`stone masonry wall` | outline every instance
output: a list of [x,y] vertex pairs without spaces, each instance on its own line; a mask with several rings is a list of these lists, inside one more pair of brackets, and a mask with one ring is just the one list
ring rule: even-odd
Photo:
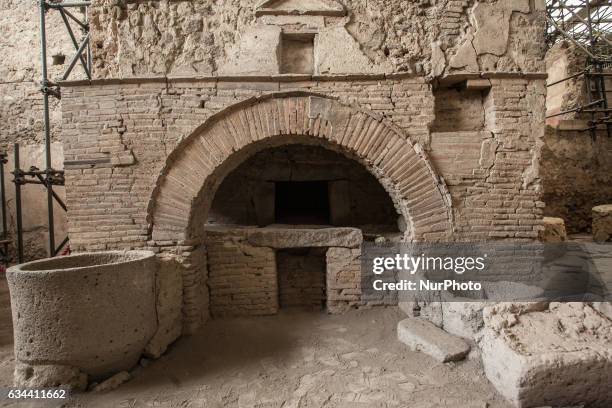
[[[546,113],[550,117],[545,120],[547,124],[554,127],[559,125],[561,121],[574,120],[590,120],[592,117],[591,113],[570,110],[589,104],[585,75],[578,75],[589,66],[588,55],[574,44],[568,41],[560,41],[552,46],[545,55],[546,69],[548,76],[547,82],[551,85],[547,88]],[[604,78],[608,101],[612,100],[612,78],[608,76]],[[611,71],[609,67],[603,70],[609,74]],[[558,116],[557,113],[570,111]],[[566,80],[571,76],[575,77]]]

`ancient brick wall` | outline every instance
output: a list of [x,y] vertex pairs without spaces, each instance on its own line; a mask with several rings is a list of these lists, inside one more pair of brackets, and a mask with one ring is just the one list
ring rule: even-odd
[[155,182],[169,154],[180,140],[188,136],[211,115],[239,101],[275,90],[304,90],[329,94],[346,103],[353,103],[390,120],[412,141],[422,143],[438,172],[448,184],[452,196],[456,239],[517,238],[536,237],[542,204],[539,200],[537,154],[542,135],[541,120],[544,93],[542,80],[518,78],[492,78],[492,87],[485,99],[486,131],[429,133],[428,126],[433,120],[433,98],[430,88],[422,78],[413,77],[404,79],[278,82],[189,81],[143,81],[131,84],[87,84],[66,88],[64,100],[64,137],[69,195],[71,238],[75,248],[97,249],[147,246],[150,232],[147,217],[147,204],[151,198]]
[[[435,118],[434,94],[423,76],[332,77],[284,76],[281,82],[273,77],[247,81],[228,78],[126,80],[74,83],[64,88],[63,121],[71,244],[78,250],[146,247],[155,250],[192,245],[203,249],[196,230],[204,224],[214,189],[227,173],[254,152],[249,147],[313,141],[349,154],[377,176],[396,205],[396,210],[408,219],[409,232],[418,239],[482,240],[502,238],[533,239],[541,228],[542,204],[538,170],[539,148],[541,143],[544,88],[541,76],[493,75],[488,78],[492,88],[482,91],[484,130],[453,132],[429,132],[429,127]],[[207,298],[201,289],[207,269],[187,256],[183,276],[185,291],[192,298],[182,307],[192,312],[189,321],[195,324],[203,317],[201,305]],[[328,281],[328,302],[338,301],[338,309],[360,298],[347,287],[335,294]],[[346,254],[355,264],[355,274],[359,270],[358,254]],[[348,264],[337,271],[352,270]],[[277,140],[271,135],[286,134]],[[209,263],[223,265],[220,259]]]
[[[117,247],[144,247],[149,236],[147,208],[157,178],[169,154],[181,139],[189,135],[209,117],[223,108],[237,103],[247,98],[276,90],[303,89],[332,93],[347,102],[362,102],[367,108],[371,97],[376,101],[384,97],[402,107],[391,112],[397,124],[409,130],[409,134],[416,139],[427,140],[427,125],[432,116],[432,105],[427,86],[421,78],[400,81],[364,81],[318,82],[310,81],[293,83],[261,82],[174,81],[170,83],[145,81],[140,84],[99,84],[65,88],[63,106],[67,185],[71,192],[69,196],[71,238],[74,248],[95,250]],[[121,157],[134,157],[132,164],[121,164]],[[114,239],[119,230],[123,232],[120,240]],[[88,163],[80,164],[85,159]]]
[[212,317],[220,317],[230,315],[264,315],[275,314],[279,309],[275,253],[273,249],[265,247],[256,247],[243,242],[244,236],[239,232],[219,233],[210,232],[206,242],[209,263],[207,284],[210,289],[210,313]]
[[325,289],[327,267],[326,262],[326,248],[306,248],[294,250],[282,250],[276,252],[276,264],[278,280],[278,287],[279,307],[284,308],[295,307],[314,310],[322,310],[325,306]]
[[[540,198],[541,194],[539,179],[539,153],[543,131],[541,124],[544,112],[542,107],[545,93],[543,83],[539,81],[529,81],[522,79],[492,79],[492,88],[485,100],[486,137],[481,142],[478,163],[471,172],[463,170],[449,172],[449,189],[453,197],[462,198],[453,202],[457,204],[457,229],[463,233],[458,235],[468,239],[477,240],[485,235],[489,238],[521,238],[536,239],[544,205]],[[454,154],[462,158],[471,156],[475,160],[475,150],[468,147],[469,143],[461,147],[459,151],[453,148]],[[443,150],[432,154],[444,154]],[[448,140],[453,140],[451,134]]]
[[[319,299],[319,307],[324,306],[329,313],[341,313],[349,308],[376,304],[361,297],[361,265],[360,261],[362,236],[353,228],[335,228],[312,230],[307,228],[291,230],[275,228],[261,230],[245,227],[208,227],[205,240],[208,256],[208,278],[206,283],[210,291],[210,313],[211,317],[276,314],[281,307],[302,306],[314,306]],[[303,255],[286,256],[284,251],[289,248],[310,248],[311,253],[320,258],[314,261]],[[316,267],[322,267],[323,281],[318,281],[321,276],[311,275],[303,268]],[[300,261],[308,266],[299,265]],[[282,270],[287,265],[290,269]]]
[[[304,28],[320,30],[320,46],[335,53],[323,50],[320,60],[341,59],[360,62],[329,66],[325,74],[407,72],[437,79],[453,73],[501,72],[543,72],[543,46],[541,28],[544,16],[543,2],[514,1],[474,2],[453,0],[412,2],[348,0],[337,2],[344,10],[341,14],[306,18]],[[293,24],[288,16],[258,15],[260,2],[255,0],[214,3],[206,1],[137,1],[95,0],[89,10],[94,60],[94,76],[100,78],[126,78],[144,76],[219,75],[231,64],[239,49],[255,27]],[[39,76],[38,21],[36,2],[5,0],[0,3],[3,36],[0,40],[0,47],[5,57],[0,63],[1,82],[0,115],[3,119],[0,124],[0,142],[6,151],[16,141],[32,145],[23,161],[40,166],[41,114],[36,82]],[[48,12],[49,57],[60,52],[68,56],[64,65],[50,66],[50,77],[57,77],[67,65],[72,50],[70,42],[57,13]],[[106,130],[108,149],[115,163],[129,165],[134,159],[124,144],[115,141],[123,126],[109,124]],[[28,229],[32,257],[42,256],[44,249],[35,242],[44,242],[44,226],[35,219],[42,209],[34,205],[26,216],[34,222]],[[52,139],[59,142],[61,118],[59,110],[52,110]],[[385,90],[378,101],[372,99],[371,103],[382,109],[388,101]],[[255,64],[243,64],[262,74],[270,74]],[[33,198],[28,203],[44,202],[31,188]],[[239,100],[232,90],[225,90],[228,99]],[[339,54],[335,44],[340,42],[348,46]],[[62,152],[58,148],[54,154],[61,164]],[[56,219],[60,241],[62,220]],[[83,77],[78,67],[71,78]],[[456,123],[464,130],[465,118]],[[9,211],[13,214],[12,200],[9,196]],[[211,102],[227,107],[228,102]],[[304,7],[317,3],[304,1]],[[264,42],[260,46],[270,48],[271,44]],[[52,101],[54,109],[58,107],[58,101]],[[417,112],[408,112],[413,118]]]

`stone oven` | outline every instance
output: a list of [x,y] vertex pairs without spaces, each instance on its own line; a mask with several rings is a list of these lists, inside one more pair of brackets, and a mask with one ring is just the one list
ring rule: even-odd
[[413,63],[400,67],[392,61],[398,56],[388,48],[373,56],[353,29],[349,31],[350,12],[337,1],[298,1],[261,3],[215,62],[215,70],[202,72],[195,63],[188,72],[138,76],[140,63],[126,63],[125,44],[117,47],[118,57],[110,60],[108,44],[116,40],[114,32],[102,39],[105,9],[93,7],[94,51],[99,77],[93,80],[62,83],[62,127],[70,241],[74,251],[145,249],[154,251],[162,263],[156,282],[158,330],[147,351],[157,356],[179,335],[192,332],[212,316],[274,314],[279,308],[301,306],[335,313],[364,305],[360,288],[360,248],[363,240],[479,241],[493,239],[536,239],[542,223],[538,165],[540,141],[543,135],[544,75],[530,58],[514,59],[510,45],[528,35],[513,29],[519,14],[526,22],[543,13],[537,2],[510,2],[499,5],[479,4],[472,12],[478,21],[493,7],[503,32],[490,41],[490,23],[479,24],[465,39],[458,31],[467,2],[441,7],[435,16],[416,15],[440,23],[440,39],[414,53]]
[[205,242],[209,261],[210,312],[212,316],[232,314],[247,314],[254,315],[275,313],[279,308],[298,306],[336,312],[359,302],[360,275],[359,253],[362,240],[381,235],[391,238],[400,236],[397,224],[399,216],[388,194],[376,179],[362,165],[335,152],[311,143],[307,144],[288,144],[263,150],[247,159],[226,177],[217,190],[207,221]]

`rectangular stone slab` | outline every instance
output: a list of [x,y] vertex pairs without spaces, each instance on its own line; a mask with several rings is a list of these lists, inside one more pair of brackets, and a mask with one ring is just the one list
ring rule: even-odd
[[401,342],[405,344],[413,351],[417,351],[425,353],[441,362],[457,361],[462,359],[467,355],[470,350],[470,346],[464,341],[457,337],[453,336],[426,320],[418,318],[409,318],[399,322],[397,330],[398,338]]
[[296,228],[269,227],[258,229],[250,229],[247,233],[247,239],[250,244],[256,246],[262,246],[275,248],[333,247],[355,248],[360,246],[363,240],[361,231],[355,228]]

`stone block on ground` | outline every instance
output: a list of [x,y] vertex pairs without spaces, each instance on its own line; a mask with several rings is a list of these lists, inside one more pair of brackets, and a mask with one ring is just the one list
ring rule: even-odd
[[612,240],[612,203],[607,205],[603,205],[597,206],[592,209],[592,225],[593,239],[597,242],[604,242]]
[[113,390],[117,388],[122,384],[130,380],[132,375],[125,371],[121,371],[99,384],[95,385],[92,389],[93,392],[105,392]]
[[463,359],[470,352],[470,347],[466,342],[459,338],[449,334],[432,323],[423,319],[417,318],[408,318],[399,322],[397,330],[398,338],[401,342],[407,345],[411,350],[425,353],[441,362],[457,361]]
[[540,241],[545,242],[559,242],[567,240],[567,235],[564,220],[561,218],[551,217],[543,217],[544,225],[544,230],[540,231],[539,236]]
[[499,392],[517,407],[562,406],[581,405],[603,407],[612,406],[612,390],[610,383],[612,372],[612,321],[585,303],[550,303],[548,307],[537,304],[535,308],[514,307],[510,304],[502,304],[486,308],[484,312],[485,327],[479,342],[486,375]]

